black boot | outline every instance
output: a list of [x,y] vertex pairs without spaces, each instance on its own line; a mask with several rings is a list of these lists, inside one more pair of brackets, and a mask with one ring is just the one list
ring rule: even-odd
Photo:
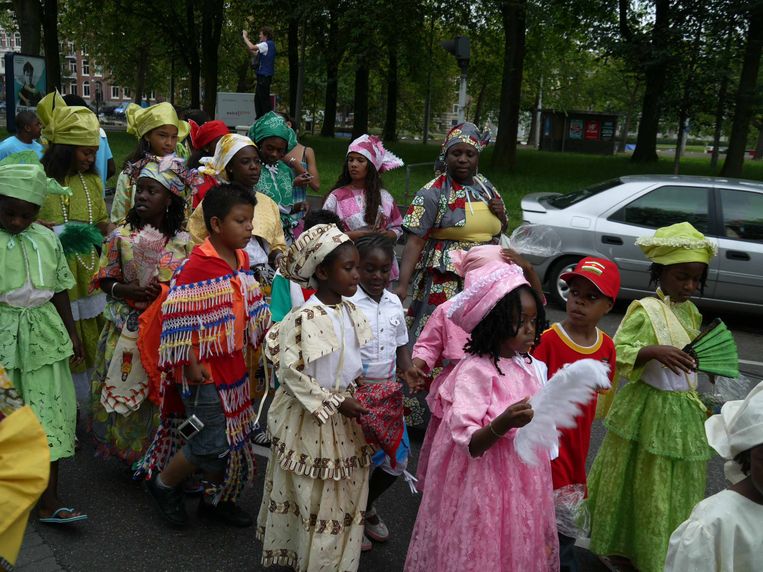
[[156,481],[159,475],[155,474],[150,480],[146,481],[146,487],[156,501],[162,516],[172,525],[181,527],[187,524],[188,518],[186,510],[184,497],[180,488],[167,488],[161,487]]
[[198,514],[200,517],[215,520],[232,526],[244,528],[249,527],[253,525],[253,520],[250,515],[231,501],[221,501],[216,506],[205,502],[203,498],[199,502]]

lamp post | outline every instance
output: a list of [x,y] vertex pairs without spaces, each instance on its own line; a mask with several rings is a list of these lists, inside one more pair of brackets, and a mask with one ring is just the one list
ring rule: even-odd
[[451,40],[446,40],[441,42],[442,47],[455,57],[461,71],[459,86],[458,109],[457,117],[460,124],[465,121],[466,94],[467,80],[467,74],[470,57],[470,43],[468,37],[462,36],[456,36]]

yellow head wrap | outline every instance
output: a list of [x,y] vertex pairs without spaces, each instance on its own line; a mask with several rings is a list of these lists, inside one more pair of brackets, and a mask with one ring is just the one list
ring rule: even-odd
[[181,141],[187,137],[189,133],[189,126],[187,122],[179,119],[175,110],[171,104],[167,102],[163,102],[144,109],[133,103],[129,105],[126,111],[127,123],[127,132],[134,135],[138,138],[142,138],[148,132],[163,125],[172,125],[178,128],[178,141]]
[[684,222],[657,229],[652,237],[639,237],[635,243],[652,262],[664,265],[695,262],[707,264],[717,252],[717,245],[707,239],[688,222]]
[[50,142],[58,144],[66,144],[80,146],[98,147],[100,143],[100,127],[97,117],[90,109],[80,106],[67,106],[60,94],[56,91],[46,95],[39,103],[36,110],[39,118],[44,127],[42,134]]
[[48,194],[54,194],[70,196],[72,193],[68,187],[63,187],[55,180],[47,177],[41,164],[9,164],[0,166],[0,195],[11,197],[41,206]]

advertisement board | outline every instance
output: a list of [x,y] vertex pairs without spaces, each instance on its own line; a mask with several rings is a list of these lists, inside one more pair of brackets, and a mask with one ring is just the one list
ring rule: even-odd
[[255,112],[253,94],[249,93],[223,92],[218,92],[215,118],[224,122],[228,127],[235,127],[238,125],[251,125],[254,121],[256,116]]
[[6,83],[6,108],[8,131],[15,132],[15,115],[22,111],[34,111],[38,103],[46,93],[46,67],[44,58],[37,56],[32,56],[8,51],[5,55]]

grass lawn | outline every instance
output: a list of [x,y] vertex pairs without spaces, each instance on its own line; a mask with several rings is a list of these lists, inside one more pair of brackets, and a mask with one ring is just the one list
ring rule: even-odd
[[[506,200],[512,227],[520,222],[519,204],[521,197],[530,192],[569,192],[595,183],[626,174],[658,174],[673,173],[673,156],[662,158],[659,162],[647,165],[632,163],[627,156],[600,156],[566,153],[540,152],[522,147],[518,151],[518,166],[515,172],[489,167],[493,148],[489,147],[481,157],[482,173],[490,179]],[[407,204],[419,188],[432,178],[434,161],[439,153],[439,145],[405,142],[391,145],[392,151],[404,159],[407,165],[427,163],[410,169],[409,193],[406,201],[406,167],[384,174],[383,179],[385,188],[389,190],[400,204]],[[317,136],[304,137],[304,143],[315,149],[321,180],[321,191],[326,194],[338,178],[349,141],[348,139],[328,139]],[[124,159],[134,148],[136,139],[124,132],[110,131],[108,135],[118,172]],[[681,174],[710,176],[714,174],[710,168],[710,156],[684,158],[681,163]],[[745,163],[743,178],[763,181],[763,162],[747,161]],[[0,130],[0,136],[5,137],[4,130]],[[116,184],[114,177],[109,184]]]

